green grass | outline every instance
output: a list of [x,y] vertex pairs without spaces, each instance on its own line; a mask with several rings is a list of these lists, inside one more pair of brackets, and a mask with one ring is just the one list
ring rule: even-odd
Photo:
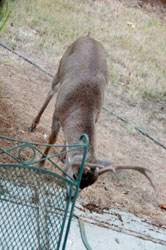
[[1,1],[0,10],[0,32],[2,31],[5,26],[5,25],[9,18],[16,5],[18,1],[19,0],[15,0],[11,2],[10,0],[6,1]]
[[0,97],[1,97],[3,89],[3,88],[0,84]]
[[[28,43],[30,39],[19,32],[27,27],[37,32],[35,43],[41,50],[46,50],[50,49],[56,52],[56,56],[61,56],[68,45],[79,36],[87,35],[90,30],[91,36],[102,42],[107,51],[110,73],[110,84],[115,85],[118,94],[125,94],[130,97],[140,101],[144,98],[155,100],[166,100],[166,71],[165,67],[166,49],[166,25],[161,23],[159,19],[149,16],[140,9],[126,8],[119,2],[111,0],[108,2],[103,1],[55,0],[28,0],[28,5],[26,0],[19,0],[17,7],[12,14],[6,26],[0,36],[0,38],[10,41],[17,44],[17,40]],[[13,28],[9,25],[13,23]]]

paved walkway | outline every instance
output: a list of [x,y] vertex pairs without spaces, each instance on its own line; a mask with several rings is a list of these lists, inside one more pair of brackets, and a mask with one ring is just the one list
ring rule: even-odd
[[[149,221],[145,219],[141,219],[129,213],[121,212],[117,210],[107,210],[102,214],[94,213],[96,212],[91,213],[83,208],[79,204],[75,210],[75,214],[79,216],[84,220],[85,224],[85,229],[87,238],[90,245],[93,250],[166,250],[166,227],[161,228],[156,225],[154,225]],[[85,248],[80,237],[78,221],[75,218],[72,222],[68,240],[66,250],[84,250]]]

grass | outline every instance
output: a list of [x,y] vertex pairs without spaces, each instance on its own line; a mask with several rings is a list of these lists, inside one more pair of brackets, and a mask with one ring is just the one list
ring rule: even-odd
[[4,1],[2,0],[0,6],[0,22],[1,20],[0,27],[0,32],[1,32],[9,18],[12,12],[16,5],[18,0],[14,0],[12,4],[11,5],[11,1]]
[[[110,71],[110,83],[116,86],[118,94],[125,94],[130,97],[140,101],[144,98],[155,100],[166,100],[166,71],[165,67],[166,49],[166,25],[161,23],[159,19],[149,16],[140,9],[126,8],[120,2],[111,0],[109,1],[55,0],[50,0],[46,1],[42,0],[29,0],[27,5],[27,0],[19,0],[16,8],[12,14],[6,26],[0,35],[0,39],[10,40],[12,44],[17,44],[17,40],[29,43],[29,38],[21,34],[19,30],[23,30],[27,27],[38,33],[34,41],[40,49],[49,49],[56,51],[56,55],[60,57],[68,45],[79,36],[87,35],[90,30],[91,36],[102,42],[107,52]],[[9,23],[13,23],[13,28]]]
[[3,89],[3,88],[0,84],[0,97],[1,97]]

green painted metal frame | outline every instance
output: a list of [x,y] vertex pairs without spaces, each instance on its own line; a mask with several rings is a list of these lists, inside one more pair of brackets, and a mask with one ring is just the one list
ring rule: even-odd
[[[35,182],[39,177],[35,174],[39,172],[41,176],[47,175],[51,176],[60,183],[62,183],[66,193],[65,198],[66,206],[64,211],[63,221],[61,224],[61,228],[57,244],[56,249],[65,249],[68,235],[73,214],[75,203],[78,195],[80,183],[82,176],[85,161],[89,143],[88,136],[85,134],[80,137],[78,144],[74,145],[67,145],[68,150],[55,154],[47,156],[42,152],[41,147],[46,146],[48,144],[33,143],[27,141],[19,140],[3,136],[0,136],[0,182],[2,182],[5,175],[5,179],[9,173],[9,182],[10,180],[10,176],[13,170],[14,175],[15,176],[11,178],[17,178],[17,172],[24,171],[26,176],[29,172],[31,176],[35,176]],[[41,169],[39,166],[40,161],[45,160],[49,161],[52,165],[62,173],[65,171],[55,163],[54,158],[60,155],[65,154],[75,150],[79,150],[83,151],[83,156],[79,174],[77,182],[68,175],[65,177],[55,172],[50,171],[46,169]],[[27,160],[23,159],[23,150],[31,149],[31,158]],[[5,193],[1,189],[0,192],[0,202],[6,200]],[[45,245],[41,245],[38,249],[50,249]],[[2,139],[6,144],[5,149],[1,147]],[[64,145],[48,145],[51,147],[64,147]],[[41,206],[42,202],[44,207],[44,198],[41,198],[43,201],[39,202]],[[0,233],[3,234],[2,229],[0,229]],[[10,146],[11,144],[17,144],[11,147]],[[40,155],[40,160],[36,157]],[[72,199],[72,203],[70,207],[71,198]],[[10,203],[10,200],[5,201]],[[18,201],[19,204],[23,201]],[[40,193],[39,196],[43,197]],[[41,156],[45,157],[41,159]],[[4,162],[4,158],[7,160]],[[0,183],[0,189],[2,185]],[[54,205],[56,202],[54,199]],[[44,217],[45,215],[40,215]]]

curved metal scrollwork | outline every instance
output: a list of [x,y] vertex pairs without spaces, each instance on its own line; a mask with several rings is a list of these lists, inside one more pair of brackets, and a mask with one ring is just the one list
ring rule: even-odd
[[[36,150],[33,146],[33,145],[28,143],[24,145],[21,145],[23,146],[19,149],[18,154],[18,158],[21,163],[27,165],[29,165],[33,163],[36,157]],[[31,160],[27,161],[29,160],[23,160],[21,156],[21,155],[24,149],[25,150],[26,149],[31,149],[33,153],[33,154],[31,158]]]
[[[0,163],[7,163],[14,164],[16,163],[27,166],[39,166],[41,161],[45,160],[49,160],[48,161],[62,172],[64,173],[64,170],[59,167],[54,160],[58,156],[75,150],[84,149],[82,152],[87,148],[88,148],[88,136],[84,133],[79,139],[79,140],[78,144],[72,145],[49,145],[51,147],[61,148],[66,146],[66,151],[46,156],[43,152],[41,148],[47,146],[49,146],[47,144],[43,144],[25,141],[7,137],[3,136],[0,136]],[[5,143],[1,143],[1,140],[5,141]],[[5,145],[3,149],[2,145]]]

